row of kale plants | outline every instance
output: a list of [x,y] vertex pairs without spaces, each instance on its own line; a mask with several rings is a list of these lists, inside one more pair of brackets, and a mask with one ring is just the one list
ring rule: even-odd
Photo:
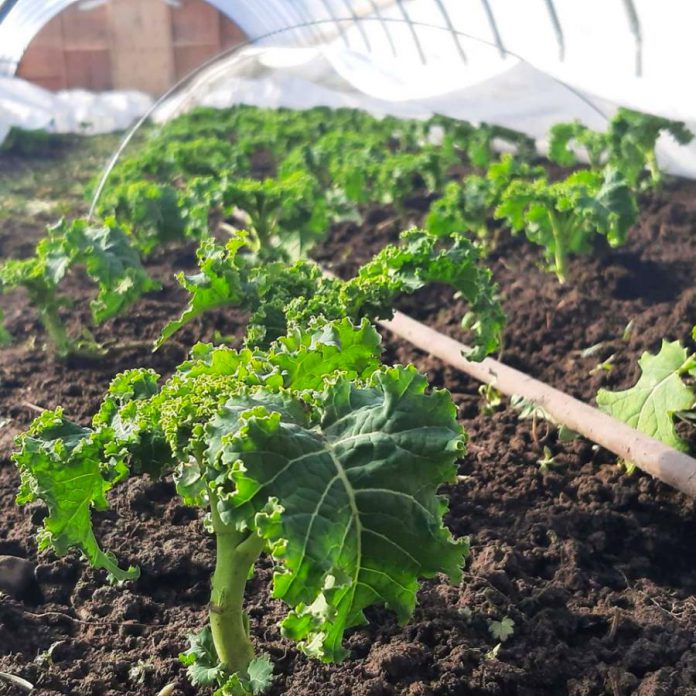
[[[190,298],[180,317],[163,328],[158,347],[188,321],[212,309],[236,306],[249,311],[242,348],[198,344],[168,380],[142,368],[117,375],[89,427],[69,421],[60,408],[44,412],[19,439],[15,458],[21,474],[20,503],[41,500],[48,508],[38,545],[61,554],[75,548],[117,583],[138,578],[137,567],[124,567],[97,543],[91,512],[108,508],[108,490],[130,476],[173,477],[182,500],[205,511],[205,527],[215,535],[217,551],[208,623],[182,655],[193,683],[223,694],[264,693],[273,679],[270,659],[255,653],[243,604],[245,585],[262,551],[274,558],[273,594],[290,607],[281,629],[309,655],[328,661],[344,658],[343,633],[365,622],[364,608],[382,603],[405,622],[414,610],[419,580],[441,572],[456,581],[467,553],[466,539],[453,539],[442,523],[446,505],[437,490],[453,478],[467,439],[448,391],[428,388],[427,378],[411,366],[384,365],[374,321],[392,316],[395,299],[433,282],[449,284],[470,308],[462,322],[472,335],[471,359],[481,359],[501,347],[504,319],[496,285],[483,260],[505,228],[542,247],[549,269],[566,282],[568,255],[590,252],[600,236],[613,247],[622,244],[638,213],[637,193],[663,183],[655,158],[656,139],[665,130],[684,143],[692,136],[680,124],[620,109],[604,134],[577,124],[558,124],[550,133],[550,158],[563,166],[577,165],[575,153],[585,148],[589,164],[550,182],[529,138],[513,131],[436,116],[425,122],[373,117],[357,111],[319,108],[304,112],[237,107],[224,111],[199,109],[166,125],[117,165],[98,204],[99,224],[78,220],[52,226],[29,259],[6,261],[0,269],[2,290],[24,287],[58,355],[101,350],[91,336],[77,340],[67,335],[60,312],[70,300],[61,287],[70,270],[80,265],[98,287],[91,308],[95,323],[113,316],[157,286],[140,261],[165,246],[197,241],[198,274],[178,277]],[[424,229],[410,228],[346,280],[328,276],[306,255],[336,220],[360,220],[368,204],[389,204],[405,220],[413,191],[432,195]],[[599,400],[622,416],[605,395]],[[500,142],[513,152],[496,155]]]

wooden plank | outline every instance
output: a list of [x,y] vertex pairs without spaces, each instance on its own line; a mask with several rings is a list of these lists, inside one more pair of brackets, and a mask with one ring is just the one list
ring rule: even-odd
[[245,37],[239,27],[203,0],[182,0],[179,8],[170,7],[162,0],[109,0],[104,4],[86,11],[73,4],[43,27],[30,44],[19,66],[18,75],[50,89],[81,88],[99,91],[107,89],[138,89],[157,96],[179,79],[221,51],[244,41]]
[[176,46],[174,50],[176,73],[176,79],[179,80],[188,75],[197,68],[203,65],[206,61],[219,54],[220,48],[218,44],[212,45],[200,45],[196,46],[192,45]]
[[65,50],[66,84],[68,89],[79,88],[95,91],[105,91],[113,89],[111,52],[108,48],[89,50],[90,49]]
[[173,83],[175,75],[174,57],[169,6],[161,0],[117,0],[109,5],[111,19],[113,83],[115,89],[137,89],[153,95],[160,95]]
[[66,50],[76,49],[101,50],[108,49],[111,43],[109,21],[109,8],[107,3],[87,10],[81,10],[80,5],[76,4],[65,9],[59,16],[62,22],[63,44]]
[[180,0],[181,4],[179,7],[172,7],[170,11],[172,24],[172,39],[175,46],[184,46],[219,45],[220,39],[220,14],[214,7],[202,0]]
[[58,90],[66,88],[66,69],[64,60],[62,26],[60,18],[56,17],[50,21],[38,32],[25,52],[18,67],[17,76],[50,90]]
[[40,78],[55,77],[62,77],[63,81],[65,80],[65,72],[64,55],[62,49],[38,46],[33,46],[25,52],[18,69],[17,75],[23,79],[33,81]]
[[46,48],[62,48],[64,42],[62,30],[62,24],[60,15],[51,20],[42,27],[32,40],[30,46]]
[[240,44],[247,40],[246,36],[239,26],[230,20],[225,16],[221,14],[220,17],[220,45],[223,50]]

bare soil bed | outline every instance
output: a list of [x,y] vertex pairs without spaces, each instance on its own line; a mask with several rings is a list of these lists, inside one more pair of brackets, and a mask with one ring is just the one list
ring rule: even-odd
[[[353,631],[347,641],[353,655],[341,665],[327,666],[307,659],[282,638],[276,626],[284,607],[269,597],[270,564],[264,559],[247,595],[254,639],[276,662],[275,696],[383,696],[400,694],[446,696],[696,696],[696,503],[645,476],[626,474],[607,453],[582,440],[560,443],[547,424],[523,421],[507,403],[485,416],[476,382],[386,335],[386,359],[416,364],[437,385],[451,389],[470,438],[468,453],[460,463],[460,481],[447,489],[451,508],[446,520],[455,535],[470,535],[473,550],[459,588],[437,578],[424,584],[415,618],[402,628],[386,610],[371,611],[372,624]],[[141,579],[122,588],[111,587],[73,555],[59,560],[47,552],[37,556],[34,530],[43,513],[40,506],[18,509],[13,502],[19,476],[9,458],[13,438],[41,409],[62,405],[70,417],[87,424],[112,376],[129,367],[150,366],[166,376],[196,340],[210,340],[214,331],[238,336],[244,318],[233,311],[210,315],[190,325],[157,354],[148,348],[165,322],[180,311],[184,299],[173,278],[174,271],[193,269],[192,248],[162,253],[148,265],[165,288],[144,298],[131,312],[97,329],[97,339],[118,344],[109,356],[95,362],[58,362],[42,351],[33,312],[22,299],[1,301],[17,345],[0,353],[0,554],[17,555],[36,563],[37,586],[23,598],[0,597],[0,670],[27,678],[41,695],[153,694],[172,681],[178,694],[194,694],[178,661],[188,634],[205,624],[214,541],[203,532],[197,512],[180,504],[171,481],[130,480],[116,490],[111,512],[97,515],[99,537],[123,562],[141,565]],[[503,360],[585,400],[591,400],[599,386],[628,386],[637,376],[635,361],[643,350],[657,348],[662,337],[686,339],[696,318],[696,184],[681,182],[642,202],[643,215],[624,248],[573,261],[567,286],[539,268],[539,255],[524,241],[505,237],[489,259],[504,298],[508,324]],[[407,221],[393,219],[391,210],[374,208],[362,226],[338,225],[315,256],[341,274],[395,237]],[[400,308],[456,338],[463,307],[436,287],[403,302]],[[7,221],[0,243],[2,257],[20,254],[38,230]],[[75,277],[73,321],[87,321],[86,284]],[[489,625],[506,617],[514,620],[514,633],[497,650]],[[546,470],[538,465],[547,446],[556,460]],[[410,213],[415,222],[422,216],[423,201],[415,198]],[[19,688],[0,682],[0,694],[23,693]],[[592,369],[613,355],[611,371]],[[591,356],[583,357],[583,348],[603,343]]]

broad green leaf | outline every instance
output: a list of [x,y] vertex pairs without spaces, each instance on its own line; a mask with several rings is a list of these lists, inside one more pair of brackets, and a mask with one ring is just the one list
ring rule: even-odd
[[[328,383],[318,405],[318,422],[309,415],[299,418],[242,398],[233,398],[208,429],[210,465],[234,483],[223,496],[227,517],[239,517],[237,524],[255,526],[267,539],[281,565],[274,578],[274,594],[294,608],[282,626],[288,636],[300,641],[304,651],[330,661],[346,655],[341,643],[346,629],[365,622],[363,610],[374,603],[388,606],[404,623],[414,611],[419,578],[442,572],[457,580],[467,543],[454,541],[441,523],[446,504],[437,494],[438,487],[456,475],[455,461],[465,445],[450,396],[440,390],[426,395],[426,380],[413,368],[397,367],[376,372],[364,388],[342,378]],[[274,501],[279,514],[266,513],[268,501]]]
[[691,387],[684,383],[682,376],[686,371],[693,368],[693,359],[688,356],[685,348],[678,341],[672,342],[663,341],[660,351],[656,356],[645,351],[639,361],[641,375],[637,383],[629,389],[618,392],[600,390],[597,396],[597,403],[602,410],[632,426],[636,429],[677,449],[685,450],[686,444],[676,433],[673,417],[676,412],[691,409],[696,401],[696,395]]
[[48,507],[48,515],[44,521],[44,528],[39,537],[39,549],[51,548],[59,555],[64,555],[70,548],[77,548],[87,557],[92,566],[105,569],[115,581],[135,580],[139,574],[138,568],[121,569],[112,556],[101,549],[94,535],[91,518],[91,509],[104,510],[108,508],[106,495],[114,482],[126,474],[125,467],[112,462],[107,470],[101,463],[102,443],[92,437],[92,431],[72,423],[63,417],[62,410],[44,412],[18,440],[20,450],[12,456],[20,469],[21,484],[17,499],[21,505],[39,499]]

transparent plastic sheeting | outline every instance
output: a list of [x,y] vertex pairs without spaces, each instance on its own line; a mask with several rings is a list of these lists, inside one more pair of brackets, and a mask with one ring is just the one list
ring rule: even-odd
[[[208,67],[157,110],[156,117],[161,122],[198,104],[225,106],[241,102],[272,106],[348,105],[396,115],[423,116],[436,111],[475,122],[486,121],[520,129],[541,140],[554,122],[578,118],[593,128],[602,129],[618,104],[696,124],[696,93],[685,78],[687,68],[696,58],[691,34],[696,23],[696,3],[674,0],[459,0],[216,0],[210,2],[232,18],[250,36],[251,46]],[[658,149],[663,166],[674,173],[696,178],[696,147],[682,148],[665,138]],[[4,49],[6,24],[22,8],[25,15],[35,0],[20,0],[0,28],[0,54]],[[52,9],[65,0],[50,0]]]

